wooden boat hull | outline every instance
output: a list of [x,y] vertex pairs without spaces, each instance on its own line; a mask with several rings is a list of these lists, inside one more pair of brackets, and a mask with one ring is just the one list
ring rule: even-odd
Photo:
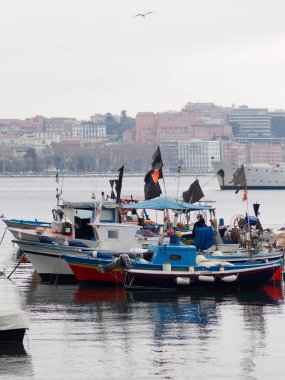
[[193,273],[188,273],[181,271],[160,271],[136,269],[125,270],[126,281],[125,282],[125,287],[129,289],[136,289],[147,288],[152,289],[175,288],[186,288],[190,290],[199,289],[233,288],[248,287],[254,287],[272,282],[273,281],[280,283],[282,280],[282,260],[277,260],[276,262],[258,265],[247,268],[220,271],[216,270],[206,271],[196,271]]
[[117,268],[109,272],[103,273],[99,271],[99,265],[90,265],[73,263],[69,263],[69,265],[74,274],[76,279],[81,282],[91,282],[104,285],[123,285],[124,281],[124,275],[121,270],[122,269]]

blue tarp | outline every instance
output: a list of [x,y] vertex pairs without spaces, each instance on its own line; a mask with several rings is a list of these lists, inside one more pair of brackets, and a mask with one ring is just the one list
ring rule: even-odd
[[141,201],[136,203],[123,205],[123,209],[146,209],[163,210],[167,209],[178,210],[194,211],[199,210],[215,210],[211,205],[206,205],[192,204],[177,200],[173,198],[165,197],[159,197],[161,198],[150,199],[152,200]]
[[204,227],[196,228],[195,233],[195,238],[194,243],[196,247],[196,249],[200,250],[204,250],[210,248],[214,243],[214,232],[212,228],[213,227],[208,226]]

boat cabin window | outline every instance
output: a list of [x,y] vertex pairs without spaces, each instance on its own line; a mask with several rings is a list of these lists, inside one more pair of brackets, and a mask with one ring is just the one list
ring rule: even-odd
[[107,231],[108,233],[108,239],[118,239],[119,237],[119,231],[117,230],[109,230]]
[[181,256],[179,255],[170,255],[170,260],[177,261],[181,261]]
[[115,209],[111,209],[103,208],[101,211],[100,217],[100,221],[102,222],[109,223],[115,222]]
[[92,227],[90,223],[92,219],[92,210],[80,209],[75,209],[74,212],[74,220],[75,234],[75,238],[90,240],[94,239],[94,232]]

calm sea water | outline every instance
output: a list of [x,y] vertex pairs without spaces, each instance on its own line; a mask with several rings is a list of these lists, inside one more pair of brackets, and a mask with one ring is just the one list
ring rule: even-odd
[[[259,379],[284,378],[285,368],[285,353],[284,349],[285,333],[285,307],[282,288],[268,287],[260,290],[236,292],[198,292],[194,293],[180,292],[127,292],[122,289],[94,288],[72,285],[61,286],[41,284],[30,263],[20,265],[9,280],[0,277],[0,309],[20,307],[30,311],[31,324],[21,347],[0,347],[0,379],[7,379],[161,379],[201,379],[210,378]],[[53,178],[2,178],[0,190],[0,213],[11,218],[36,218],[46,220],[51,220],[51,211],[55,204],[55,183]],[[242,193],[236,194],[232,191],[220,191],[215,181],[209,176],[199,178],[207,199],[215,201],[218,217],[224,218],[226,223],[230,223],[234,215],[243,214],[247,211],[247,204],[241,200]],[[252,203],[260,202],[260,218],[264,226],[283,225],[285,221],[285,202],[284,191],[250,191],[248,209],[252,214]],[[90,200],[92,192],[109,192],[108,178],[65,178],[63,193],[65,200]],[[7,231],[0,247],[0,266],[9,274],[17,263],[17,253],[11,242],[11,236]],[[143,177],[126,177],[124,181],[122,194],[127,195],[143,195]],[[178,181],[169,177],[166,181],[167,195],[176,195]],[[182,177],[179,184],[179,194],[188,188],[194,178]],[[0,240],[6,228],[0,221]]]

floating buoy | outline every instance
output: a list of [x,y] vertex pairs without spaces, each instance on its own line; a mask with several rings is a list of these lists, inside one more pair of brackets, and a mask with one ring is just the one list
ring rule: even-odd
[[97,258],[97,251],[92,251],[91,256],[91,257],[96,258]]
[[190,283],[190,278],[184,277],[177,277],[176,279],[176,283],[179,285],[189,285]]
[[231,275],[222,277],[221,276],[221,280],[225,282],[233,282],[237,280],[237,275]]
[[213,282],[215,281],[215,277],[213,276],[211,276],[199,275],[198,278],[199,281],[209,282]]
[[223,255],[222,251],[218,250],[215,250],[212,254],[212,256],[223,256]]
[[163,271],[171,271],[171,264],[170,264],[167,262],[166,261],[163,265]]
[[201,255],[197,255],[196,260],[196,264],[199,265],[200,265],[201,262],[206,261],[207,261],[207,258],[205,256]]

